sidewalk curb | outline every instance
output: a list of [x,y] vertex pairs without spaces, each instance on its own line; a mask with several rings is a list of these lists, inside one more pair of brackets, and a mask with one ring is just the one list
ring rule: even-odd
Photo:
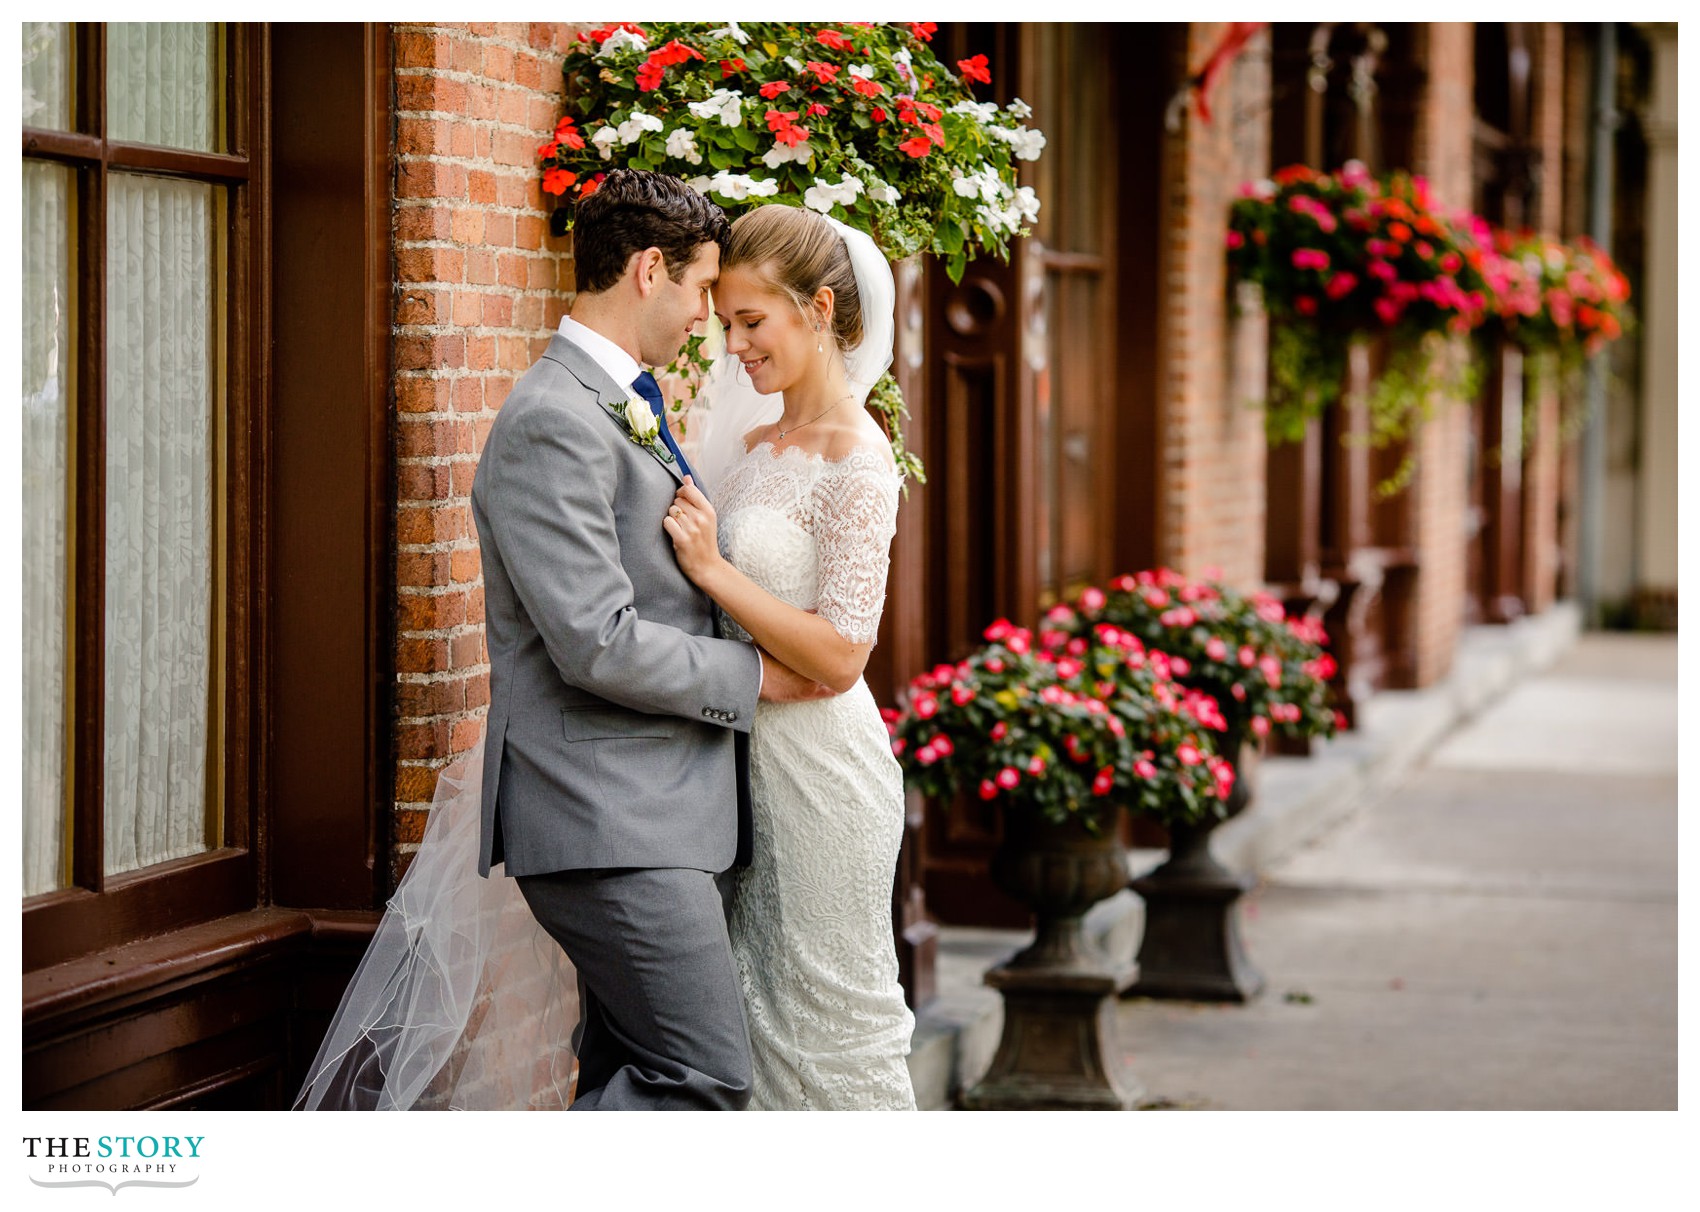
[[[1567,600],[1540,614],[1503,626],[1466,628],[1460,639],[1452,672],[1438,684],[1419,690],[1381,692],[1363,706],[1357,731],[1321,745],[1312,756],[1263,759],[1257,774],[1257,797],[1252,810],[1222,826],[1213,837],[1213,853],[1228,867],[1257,875],[1382,797],[1452,732],[1528,677],[1552,665],[1581,635],[1581,609]],[[1029,941],[1031,932],[945,926],[940,928],[936,998],[917,1012],[909,1065],[920,1110],[951,1109],[956,1094],[984,1073],[994,1054],[1003,1022],[1000,997],[982,983],[983,973]],[[1136,893],[1126,889],[1092,908],[1085,925],[1113,957],[1132,959],[1143,927],[1143,905]],[[1129,854],[1130,873],[1142,874],[1166,857],[1163,850],[1140,850]]]

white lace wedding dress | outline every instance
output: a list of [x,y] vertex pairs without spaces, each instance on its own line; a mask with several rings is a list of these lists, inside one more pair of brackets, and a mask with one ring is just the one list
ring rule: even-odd
[[[914,1023],[898,980],[891,916],[892,883],[904,824],[903,779],[871,691],[860,681],[843,696],[797,704],[760,703],[751,732],[750,763],[755,834],[751,865],[736,878],[729,929],[745,1002],[754,1066],[753,1109],[915,1109],[906,1059]],[[838,461],[763,442],[740,458],[714,493],[721,551],[730,562],[764,589],[791,605],[814,611],[853,643],[873,641],[880,621],[901,480],[884,452],[860,446]],[[747,639],[747,633],[723,616],[724,634]]]

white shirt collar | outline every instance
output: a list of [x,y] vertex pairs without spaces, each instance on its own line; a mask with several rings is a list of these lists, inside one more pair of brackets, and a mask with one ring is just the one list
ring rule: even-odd
[[622,388],[630,389],[643,368],[630,354],[608,338],[569,316],[562,317],[558,327],[559,334],[580,348]]

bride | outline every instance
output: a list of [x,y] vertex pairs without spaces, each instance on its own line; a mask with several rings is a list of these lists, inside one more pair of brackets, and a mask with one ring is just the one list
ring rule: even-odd
[[[749,1029],[754,1079],[752,1109],[915,1109],[906,1060],[913,1023],[897,979],[889,894],[905,816],[901,774],[863,673],[881,614],[900,483],[886,438],[862,406],[891,360],[895,296],[889,265],[869,237],[832,219],[783,205],[766,205],[734,222],[715,301],[730,355],[715,365],[704,391],[713,408],[694,464],[704,484],[686,483],[663,522],[684,572],[720,607],[723,634],[756,642],[793,669],[842,693],[829,699],[759,706],[751,733],[750,771],[755,837],[751,863],[731,880],[728,925]],[[512,880],[476,877],[482,743],[464,765],[442,775],[426,836],[355,975],[295,1104],[303,1108],[562,1107],[571,1102],[576,983],[566,958],[528,911]]]

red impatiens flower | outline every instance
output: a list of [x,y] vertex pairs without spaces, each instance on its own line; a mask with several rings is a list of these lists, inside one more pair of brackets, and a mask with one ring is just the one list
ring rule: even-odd
[[798,111],[783,111],[772,109],[767,111],[765,116],[769,130],[774,133],[777,142],[784,145],[793,145],[806,141],[810,132],[805,128],[794,124],[799,115]]
[[623,22],[605,27],[595,29],[586,33],[581,32],[578,36],[579,42],[594,42],[599,46],[615,33],[622,30],[636,35],[647,40],[648,35],[641,25],[630,22]]
[[560,141],[556,140],[541,146],[537,150],[538,158],[544,160],[550,160],[554,158],[559,151],[561,146]]
[[641,91],[652,91],[660,85],[666,67],[692,59],[703,60],[704,56],[699,52],[674,39],[652,51],[636,74],[636,81]]
[[851,78],[851,86],[859,94],[871,97],[881,95],[884,91],[884,87],[877,81],[854,74]]
[[835,50],[841,50],[850,49],[852,45],[850,38],[839,31],[831,29],[821,29],[817,35],[817,43]]
[[600,173],[583,182],[579,188],[579,195],[581,199],[589,196],[598,190],[606,174]]
[[923,125],[922,129],[927,138],[939,146],[944,146],[945,138],[941,125],[933,123]]
[[763,98],[771,100],[790,90],[790,85],[783,81],[771,81],[760,86],[758,91]]
[[720,60],[723,79],[735,74],[743,73],[746,69],[746,62],[741,58]]
[[805,116],[812,117],[827,114],[829,111],[827,106],[818,102],[814,102],[809,106],[805,112]]
[[978,54],[969,59],[959,60],[957,66],[964,79],[989,84],[991,80],[987,57],[983,54]]
[[563,194],[577,179],[577,175],[570,171],[556,167],[545,170],[543,177],[543,188],[545,192],[554,195]]
[[804,64],[804,71],[815,75],[819,82],[825,84],[834,83],[841,70],[840,67],[815,61],[810,61]]
[[909,22],[908,25],[913,35],[922,42],[930,42],[937,28],[937,24],[932,22]]
[[879,123],[885,122],[887,118],[887,112],[881,107],[874,107],[870,115],[874,122]]

